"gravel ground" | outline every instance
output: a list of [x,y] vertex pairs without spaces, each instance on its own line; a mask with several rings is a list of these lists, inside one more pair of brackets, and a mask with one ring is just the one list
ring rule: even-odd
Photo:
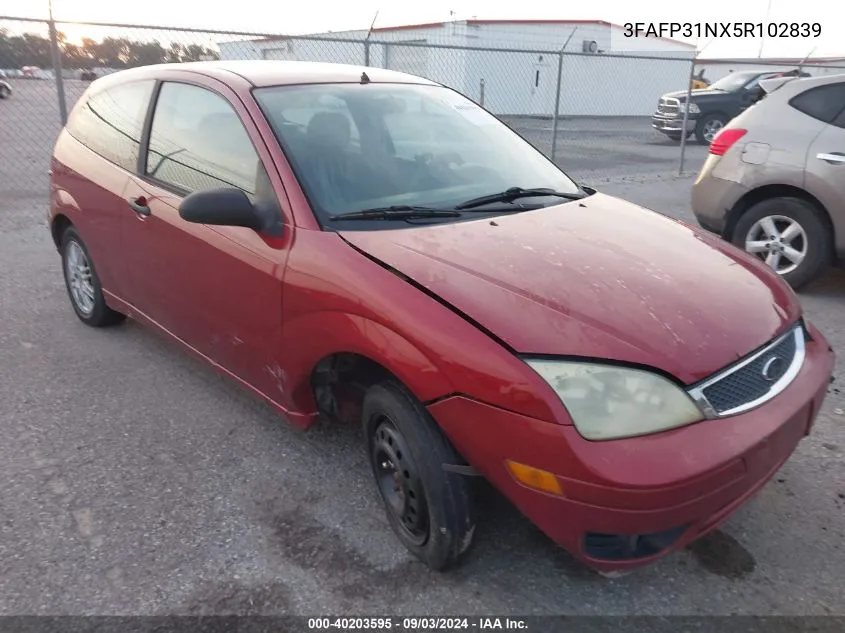
[[[208,614],[212,613],[379,614],[744,614],[845,615],[845,520],[845,398],[834,384],[812,436],[806,439],[774,479],[720,530],[696,544],[632,575],[609,581],[583,568],[550,542],[487,486],[480,486],[480,526],[475,547],[462,569],[436,575],[409,558],[389,530],[370,480],[357,428],[321,426],[302,433],[281,422],[270,410],[154,333],[131,322],[106,332],[85,328],[73,315],[61,280],[59,260],[43,224],[47,195],[31,178],[42,177],[50,142],[3,114],[0,166],[0,398],[0,562],[0,614]],[[671,178],[671,165],[652,161],[653,174],[628,168],[624,152],[615,160],[612,148],[626,146],[607,135],[605,163],[580,175],[602,183],[600,189],[691,222],[688,202],[690,178]],[[809,316],[828,337],[841,358],[845,347],[845,272],[834,271],[800,295]],[[53,116],[31,99],[23,107],[27,117]],[[634,138],[639,131],[622,129],[620,139]],[[16,107],[22,90],[0,108]]]

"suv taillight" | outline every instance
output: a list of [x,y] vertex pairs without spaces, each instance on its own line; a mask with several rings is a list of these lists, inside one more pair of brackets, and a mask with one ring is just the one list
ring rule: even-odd
[[746,134],[747,130],[734,128],[724,128],[719,131],[710,144],[709,152],[714,155],[723,156],[740,138]]

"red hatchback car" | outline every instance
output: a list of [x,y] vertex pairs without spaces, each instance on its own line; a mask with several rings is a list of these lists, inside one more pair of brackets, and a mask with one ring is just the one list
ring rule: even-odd
[[599,571],[621,570],[651,561],[715,528],[770,478],[810,430],[831,378],[834,353],[822,335],[803,316],[795,295],[775,273],[756,259],[694,227],[579,185],[498,119],[452,90],[421,78],[379,69],[297,62],[206,62],[152,66],[115,73],[94,81],[74,108],[54,150],[49,221],[75,314],[91,327],[115,324],[128,316],[154,326],[266,400],[292,423],[305,428],[321,416],[362,424],[372,470],[392,527],[409,550],[436,570],[458,562],[474,534],[471,475],[483,475],[553,540]]

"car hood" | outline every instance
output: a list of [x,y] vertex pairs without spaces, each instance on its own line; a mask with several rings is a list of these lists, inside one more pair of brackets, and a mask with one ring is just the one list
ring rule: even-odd
[[740,250],[693,227],[619,199],[597,193],[582,200],[526,212],[430,226],[372,231],[341,231],[341,236],[351,245],[413,281],[477,323],[518,353],[578,356],[607,359],[656,367],[691,385],[744,356],[783,331],[800,316],[800,307],[792,291],[769,269]]
[[[719,90],[714,90],[707,88],[709,89],[700,89],[692,90],[690,93],[693,100],[697,98],[722,97],[727,97],[730,93]],[[675,98],[685,102],[687,95],[687,90],[682,90],[663,94],[662,98]]]

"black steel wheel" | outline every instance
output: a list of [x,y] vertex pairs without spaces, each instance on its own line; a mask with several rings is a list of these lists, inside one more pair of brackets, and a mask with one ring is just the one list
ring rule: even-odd
[[390,525],[400,540],[411,553],[434,570],[443,570],[457,563],[471,545],[475,527],[471,489],[468,477],[445,469],[443,464],[464,464],[463,460],[422,405],[401,385],[392,380],[370,386],[365,396],[362,418],[369,459]]
[[371,458],[380,492],[392,517],[392,522],[397,524],[411,542],[423,546],[429,535],[429,519],[424,490],[419,477],[419,471],[405,439],[390,419],[380,415],[372,442],[372,453]]

